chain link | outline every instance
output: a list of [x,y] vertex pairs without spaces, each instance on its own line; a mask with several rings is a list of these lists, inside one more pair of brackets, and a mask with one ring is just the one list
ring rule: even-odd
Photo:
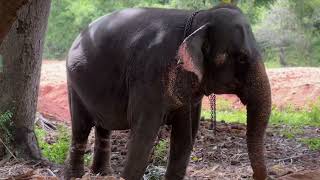
[[204,10],[200,10],[198,11],[192,13],[192,14],[188,19],[185,26],[184,33],[184,39],[192,33],[191,31],[192,29],[193,20],[196,15],[200,12]]
[[210,94],[212,95],[209,95],[210,108],[211,112],[211,120],[210,129],[213,130],[214,128],[214,133],[216,136],[216,130],[217,132],[216,125],[216,95],[214,94]]

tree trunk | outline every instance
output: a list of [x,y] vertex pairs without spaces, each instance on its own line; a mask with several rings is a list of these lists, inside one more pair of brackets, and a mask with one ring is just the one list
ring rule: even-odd
[[2,54],[3,60],[3,70],[2,79],[0,76],[0,114],[4,112],[10,111],[13,115],[11,119],[13,123],[11,134],[13,138],[11,144],[9,144],[14,150],[16,156],[27,159],[40,159],[41,155],[35,135],[34,130],[34,123],[36,110],[39,85],[44,36],[46,30],[51,0],[31,0],[29,4],[21,8],[21,9],[18,13],[17,20],[13,25],[10,31],[0,47],[0,57]]
[[16,19],[18,10],[30,0],[18,0],[12,1],[4,0],[0,0],[0,18],[1,16],[0,23],[0,46],[2,42],[6,35],[9,31],[12,25]]
[[280,47],[279,57],[279,61],[281,66],[286,67],[287,65],[286,59],[285,56],[285,52],[284,47]]

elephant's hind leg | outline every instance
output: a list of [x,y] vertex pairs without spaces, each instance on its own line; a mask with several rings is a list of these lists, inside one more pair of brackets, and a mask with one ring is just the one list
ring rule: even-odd
[[110,163],[111,147],[110,141],[111,131],[96,126],[95,129],[95,139],[94,156],[93,161],[92,168],[91,168],[94,174],[108,175],[112,174],[112,171]]
[[84,158],[83,158],[86,148],[88,136],[93,126],[93,122],[91,117],[89,113],[85,107],[77,94],[70,88],[69,91],[69,100],[71,116],[72,126],[72,140],[68,159],[66,163],[65,175],[64,179],[78,178],[82,177],[84,173]]

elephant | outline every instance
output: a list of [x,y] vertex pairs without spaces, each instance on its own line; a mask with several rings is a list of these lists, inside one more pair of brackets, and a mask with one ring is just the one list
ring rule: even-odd
[[169,155],[165,180],[178,180],[184,178],[199,125],[202,98],[211,94],[236,94],[247,109],[247,146],[254,179],[262,180],[268,177],[264,154],[264,138],[271,110],[271,100],[270,85],[258,46],[248,21],[240,9],[231,5],[220,5],[207,9],[194,12],[189,10],[152,8],[132,8],[119,10],[99,18],[88,25],[78,36],[73,43],[68,53],[66,61],[68,93],[71,114],[72,138],[65,173],[65,178],[80,177],[84,174],[84,157],[88,136],[92,128],[95,127],[95,138],[94,155],[91,169],[94,174],[110,175],[112,171],[110,164],[110,137],[112,130],[125,130],[130,129],[130,136],[128,142],[128,151],[124,168],[120,176],[127,180],[137,180],[141,179],[145,171],[159,128],[166,124],[171,126],[170,145]]

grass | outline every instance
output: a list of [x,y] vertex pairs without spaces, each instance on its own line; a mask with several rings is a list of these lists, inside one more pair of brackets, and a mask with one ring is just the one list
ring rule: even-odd
[[35,130],[38,140],[39,145],[42,151],[43,156],[54,163],[63,164],[67,156],[68,151],[70,143],[70,135],[67,128],[66,127],[61,125],[62,126],[58,126],[58,132],[56,137],[54,137],[54,142],[49,144],[46,140],[47,134],[47,132],[42,129],[38,128],[35,129]]
[[267,68],[281,68],[281,66],[279,62],[277,61],[268,61],[264,62],[264,63]]
[[[232,123],[237,123],[235,122],[241,123],[245,123],[246,121],[246,111],[244,108],[240,109],[234,109],[229,101],[224,99],[218,98],[216,100],[217,116],[217,120],[220,121],[224,121]],[[201,115],[201,116],[206,118],[211,118],[211,112],[207,110],[202,110]]]
[[302,135],[304,132],[301,128],[293,126],[294,127],[289,126],[289,127],[284,128],[286,129],[281,130],[280,134],[284,137],[288,139],[293,139],[297,136],[295,135]]
[[90,166],[92,164],[93,158],[93,154],[91,153],[87,153],[85,154],[84,155],[84,163],[86,166]]
[[[270,124],[275,125],[279,125],[284,124],[292,126],[296,126],[300,127],[305,126],[313,126],[320,127],[320,100],[317,102],[309,105],[304,108],[300,109],[296,109],[291,106],[286,107],[281,109],[274,107],[272,109],[271,115],[269,121]],[[240,109],[233,109],[230,103],[228,107],[226,101],[217,100],[217,121],[224,121],[230,123],[235,123],[233,122],[242,123],[246,124],[246,111],[244,108]],[[201,115],[206,118],[210,118],[210,111],[206,110],[203,110]],[[224,108],[220,109],[218,103],[222,102]]]
[[154,162],[155,165],[159,165],[162,166],[166,165],[167,159],[168,150],[169,146],[169,141],[167,139],[163,139],[161,140],[160,140],[156,146],[155,146],[153,158]]
[[320,138],[304,138],[300,140],[300,141],[308,146],[310,150],[317,151],[315,150],[320,150]]

